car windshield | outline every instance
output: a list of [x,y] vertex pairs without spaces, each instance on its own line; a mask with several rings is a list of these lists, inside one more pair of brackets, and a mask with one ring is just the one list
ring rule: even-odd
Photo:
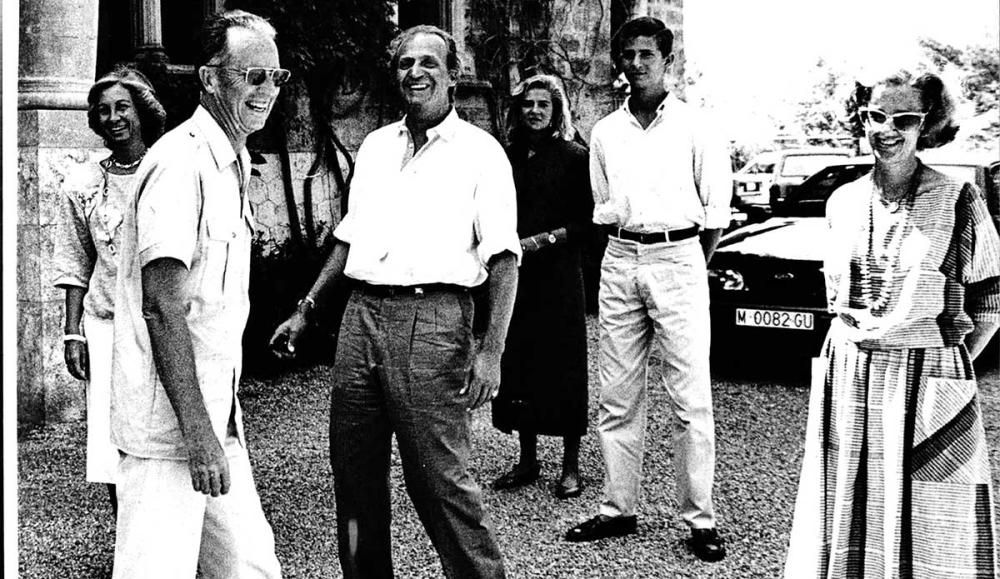
[[835,165],[823,169],[803,182],[801,186],[791,191],[785,207],[783,208],[782,215],[796,217],[816,217],[825,215],[825,203],[834,190],[847,183],[855,180],[871,170],[871,164],[867,163],[845,165]]
[[756,162],[758,163],[753,163],[741,172],[747,174],[763,174],[772,173],[774,169],[774,163],[770,163]]
[[[815,217],[824,215],[826,202],[830,195],[839,187],[857,179],[870,171],[872,166],[868,161],[864,163],[835,165],[823,168],[803,182],[802,185],[792,190],[781,212],[782,216],[803,217]],[[975,183],[977,167],[969,165],[961,165],[929,163],[929,166],[958,180]]]
[[782,168],[782,176],[787,176],[806,177],[831,164],[843,159],[844,155],[823,155],[799,155],[787,157]]

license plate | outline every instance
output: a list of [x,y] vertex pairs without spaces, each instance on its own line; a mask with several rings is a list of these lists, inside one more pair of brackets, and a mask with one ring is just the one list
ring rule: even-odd
[[767,310],[736,308],[736,324],[740,326],[799,330],[814,330],[814,317],[812,313],[774,310]]

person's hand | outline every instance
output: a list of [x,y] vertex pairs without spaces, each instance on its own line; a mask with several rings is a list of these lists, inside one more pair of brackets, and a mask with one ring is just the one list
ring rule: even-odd
[[481,349],[475,356],[472,369],[467,386],[459,394],[468,395],[469,404],[468,409],[473,411],[496,397],[500,385],[501,363],[501,353]]
[[74,340],[66,342],[64,348],[64,357],[67,368],[71,375],[80,380],[89,380],[89,360],[88,351],[86,343]]
[[185,443],[188,450],[190,471],[194,490],[215,497],[229,493],[230,486],[230,477],[228,460],[223,451],[219,442],[210,427],[200,428],[193,436],[185,436]]
[[308,325],[303,313],[296,311],[277,328],[269,341],[269,345],[272,351],[278,358],[285,359],[290,359],[295,357],[295,349],[299,338]]

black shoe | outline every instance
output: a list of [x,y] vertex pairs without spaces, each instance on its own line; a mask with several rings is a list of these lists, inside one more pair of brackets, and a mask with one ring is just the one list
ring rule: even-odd
[[537,463],[526,468],[518,464],[512,470],[496,479],[492,484],[492,488],[499,490],[511,489],[523,486],[531,483],[538,479],[540,474],[540,465]]
[[637,516],[623,516],[611,517],[604,515],[599,515],[570,529],[565,535],[565,540],[572,542],[582,542],[611,537],[623,536],[636,533],[637,527]]
[[582,484],[577,484],[574,486],[565,486],[560,483],[554,489],[553,493],[556,498],[563,500],[577,497],[581,495],[582,491]]
[[688,541],[688,546],[694,555],[700,559],[707,562],[717,562],[722,560],[726,556],[726,551],[724,541],[715,528],[710,528],[706,529],[691,529],[691,537]]
[[583,485],[580,481],[578,474],[577,476],[567,477],[563,477],[556,485],[553,490],[553,493],[555,497],[562,500],[578,497],[582,492]]

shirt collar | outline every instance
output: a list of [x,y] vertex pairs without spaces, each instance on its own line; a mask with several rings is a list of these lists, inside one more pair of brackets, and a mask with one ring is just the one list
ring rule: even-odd
[[[679,101],[671,90],[667,94],[658,106],[656,110],[656,119],[654,119],[654,123],[665,115],[668,108],[674,108]],[[629,108],[629,103],[632,97],[630,96],[625,99],[622,108],[629,118],[633,118],[634,116]]]
[[[207,143],[219,170],[224,169],[237,160],[237,154],[224,131],[218,123],[205,108],[199,105],[192,116],[192,120],[200,130]],[[248,154],[245,146],[239,153],[240,157],[244,157],[244,166],[248,166]]]
[[[443,120],[438,124],[427,129],[428,142],[436,136],[444,140],[450,140],[455,135],[461,120],[457,113],[456,109],[452,106],[449,112]],[[399,123],[399,135],[408,135],[409,131],[406,122],[406,116]]]

